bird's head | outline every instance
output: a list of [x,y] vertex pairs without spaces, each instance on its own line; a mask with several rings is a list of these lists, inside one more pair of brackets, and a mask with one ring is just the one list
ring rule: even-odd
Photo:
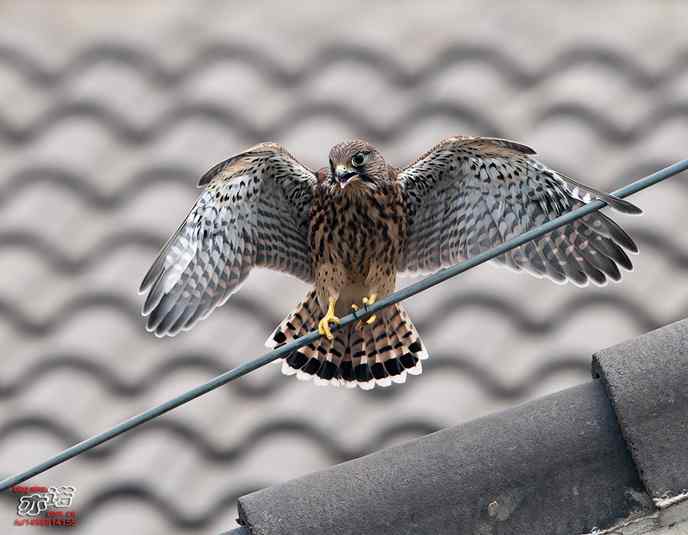
[[353,140],[335,145],[330,151],[329,156],[331,186],[336,186],[342,190],[368,188],[375,189],[388,178],[387,165],[377,148],[364,140]]

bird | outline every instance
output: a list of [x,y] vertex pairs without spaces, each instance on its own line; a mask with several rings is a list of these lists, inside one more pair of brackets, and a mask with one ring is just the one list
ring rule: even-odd
[[[598,199],[619,213],[638,214],[642,211],[630,202],[587,186],[539,162],[533,149],[515,141],[489,137],[455,136],[443,140],[403,168],[388,164],[377,147],[359,138],[334,145],[329,152],[329,164],[315,171],[304,165],[277,143],[260,143],[213,166],[200,178],[198,186],[204,188],[192,209],[160,251],[138,289],[146,296],[142,308],[147,330],[162,338],[190,329],[236,292],[254,266],[286,272],[314,286],[265,342],[269,348],[279,347],[317,329],[321,337],[281,359],[283,373],[324,385],[369,388],[405,382],[408,375],[419,375],[429,354],[403,305],[394,304],[339,329],[340,316],[365,308],[395,290],[397,275],[431,273],[472,257],[533,228]],[[606,214],[596,211],[497,257],[494,261],[513,270],[562,283],[603,285],[621,279],[621,270],[633,270],[629,255],[639,252],[632,238]]]

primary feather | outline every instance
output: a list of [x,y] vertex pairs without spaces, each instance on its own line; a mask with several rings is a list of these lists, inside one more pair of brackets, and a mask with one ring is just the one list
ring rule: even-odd
[[139,291],[148,293],[142,312],[147,318],[147,329],[160,336],[171,335],[190,328],[228,298],[245,279],[253,266],[262,266],[287,272],[309,282],[313,279],[308,243],[308,212],[316,179],[314,174],[299,163],[279,145],[261,144],[215,166],[203,176],[198,184],[207,186],[185,220],[165,245],[144,278]]
[[[507,139],[456,137],[443,141],[400,172],[398,178],[406,200],[408,233],[399,268],[403,272],[432,272],[483,252],[595,199],[602,200],[618,211],[626,213],[641,213],[638,208],[626,201],[598,191],[550,169],[533,157],[536,151]],[[635,243],[623,230],[604,214],[596,212],[500,256],[495,261],[517,270],[524,270],[540,277],[545,276],[557,282],[571,281],[582,286],[591,280],[598,284],[621,279],[619,268],[631,269],[632,264],[625,251],[638,252]]]

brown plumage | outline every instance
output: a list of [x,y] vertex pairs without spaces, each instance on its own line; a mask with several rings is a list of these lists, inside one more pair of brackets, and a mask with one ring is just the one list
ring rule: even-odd
[[[429,356],[402,305],[389,306],[371,318],[332,332],[330,327],[344,315],[394,291],[397,272],[431,272],[477,254],[594,199],[601,199],[622,213],[640,213],[633,204],[587,187],[533,159],[534,150],[515,142],[491,138],[456,137],[445,140],[400,171],[388,165],[375,147],[360,139],[339,144],[330,149],[329,166],[313,173],[277,144],[260,144],[211,168],[199,183],[208,186],[176,233],[169,239],[140,286],[149,293],[143,306],[148,329],[161,336],[188,330],[236,291],[254,265],[283,270],[313,284],[315,288],[277,328],[267,342],[270,347],[279,346],[318,328],[323,337],[283,359],[283,372],[304,379],[315,377],[317,382],[366,388],[405,381],[406,375],[421,373],[421,361]],[[571,281],[579,285],[620,280],[620,268],[633,268],[626,251],[638,252],[633,240],[606,215],[596,212],[497,258],[500,264],[559,282]]]

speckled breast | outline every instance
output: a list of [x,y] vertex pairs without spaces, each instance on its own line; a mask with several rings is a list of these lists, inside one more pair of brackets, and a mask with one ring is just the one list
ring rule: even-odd
[[405,223],[400,192],[391,185],[378,191],[366,190],[362,188],[333,193],[327,188],[322,188],[316,196],[310,230],[311,246],[314,253],[314,264],[316,268],[324,263],[328,263],[342,266],[349,275],[351,280],[362,280],[367,277],[373,264],[388,266],[394,275],[398,261],[399,249],[405,238]]

